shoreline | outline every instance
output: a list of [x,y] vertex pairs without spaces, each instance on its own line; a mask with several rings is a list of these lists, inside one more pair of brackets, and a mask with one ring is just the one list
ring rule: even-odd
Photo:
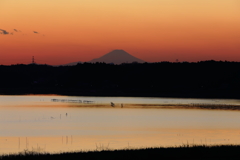
[[44,88],[0,88],[0,95],[47,95],[45,94],[52,95],[74,96],[85,96],[106,97],[149,97],[176,98],[191,98],[218,99],[240,99],[240,92],[235,90],[231,91],[227,90],[227,91],[223,90],[199,91],[198,90],[194,91],[184,92],[185,91],[173,92],[158,92],[160,93],[153,92],[137,91],[133,91],[109,90],[82,90],[70,88],[48,88],[42,87]]
[[123,106],[120,105],[122,104],[117,104],[113,107],[109,105],[111,104],[75,104],[73,105],[68,105],[71,107],[76,107],[99,108],[122,108],[129,109],[133,108],[140,109],[197,109],[216,110],[225,110],[236,111],[240,111],[240,105],[233,105],[215,104],[123,104]]

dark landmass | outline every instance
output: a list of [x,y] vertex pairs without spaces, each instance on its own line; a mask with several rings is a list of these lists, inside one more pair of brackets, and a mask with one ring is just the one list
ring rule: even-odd
[[240,146],[234,145],[212,146],[203,146],[205,145],[197,146],[190,146],[187,145],[179,147],[159,148],[134,149],[112,150],[93,151],[85,152],[60,153],[53,154],[32,152],[26,151],[20,154],[0,156],[0,160],[29,160],[31,159],[38,160],[42,159],[47,160],[51,160],[55,159],[60,160],[78,159],[91,160],[95,159],[114,160],[143,160],[156,159],[177,160],[175,159],[182,160],[203,160],[201,159],[208,160],[239,160],[240,156],[239,149],[240,151]]
[[211,60],[194,63],[183,62],[173,63],[169,62],[149,63],[132,63],[117,65],[102,63],[84,63],[73,66],[61,66],[57,67],[46,65],[38,65],[34,64],[24,65],[22,64],[7,66],[0,65],[0,94],[4,95],[23,94],[55,94],[68,95],[91,96],[125,96],[148,97],[177,97],[200,98],[240,98],[240,62],[229,62],[215,61]]

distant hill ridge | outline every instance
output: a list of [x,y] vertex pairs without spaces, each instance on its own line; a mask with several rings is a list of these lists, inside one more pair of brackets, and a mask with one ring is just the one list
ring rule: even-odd
[[123,50],[114,50],[104,55],[99,58],[94,59],[88,62],[94,63],[97,62],[112,63],[116,64],[129,63],[135,62],[142,63],[146,62],[140,59],[135,57]]

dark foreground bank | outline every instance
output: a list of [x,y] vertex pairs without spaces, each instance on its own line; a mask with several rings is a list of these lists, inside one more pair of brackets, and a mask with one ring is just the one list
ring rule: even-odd
[[191,146],[185,145],[185,146],[165,148],[156,148],[136,149],[114,150],[95,151],[83,152],[60,153],[54,154],[44,153],[44,154],[33,152],[27,152],[19,154],[13,155],[9,155],[1,156],[0,159],[5,160],[10,160],[14,159],[21,160],[26,160],[31,159],[38,160],[42,159],[47,160],[53,159],[62,160],[78,159],[91,160],[95,159],[114,160],[132,160],[134,159],[139,160],[160,159],[173,160],[171,159],[186,160],[198,160],[202,159],[207,160],[225,160],[240,159],[240,145],[235,145],[213,146]]

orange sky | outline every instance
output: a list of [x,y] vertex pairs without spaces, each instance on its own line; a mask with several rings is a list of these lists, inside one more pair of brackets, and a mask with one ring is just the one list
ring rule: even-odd
[[[44,64],[63,64],[78,61],[88,61],[94,58],[97,58],[115,49],[122,49],[135,56],[148,62],[165,61],[175,61],[177,58],[180,61],[197,61],[213,59],[218,60],[240,61],[240,0],[123,0],[119,1],[107,0],[4,0],[0,0],[0,40],[0,64],[31,63],[31,56],[35,56],[36,62]],[[15,28],[18,32],[14,31]]]

